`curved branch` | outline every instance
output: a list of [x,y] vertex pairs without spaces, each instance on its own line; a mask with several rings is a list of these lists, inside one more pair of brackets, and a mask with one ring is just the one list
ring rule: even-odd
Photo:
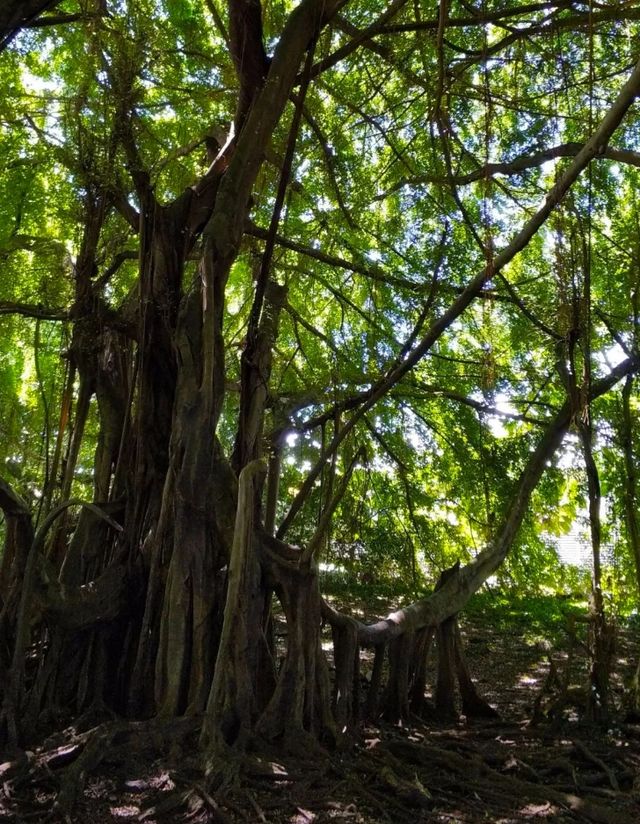
[[[376,200],[384,198],[405,186],[412,185],[432,184],[441,185],[466,185],[476,182],[483,182],[496,175],[512,176],[542,165],[555,159],[575,157],[584,147],[585,143],[575,142],[568,142],[557,146],[535,152],[521,154],[509,161],[489,163],[480,166],[472,172],[454,175],[450,178],[436,175],[419,175],[403,178],[381,195],[376,196]],[[599,159],[606,159],[640,168],[640,152],[626,149],[620,149],[604,147],[598,155]]]
[[43,320],[62,321],[70,319],[70,313],[62,308],[53,308],[45,307],[40,304],[27,304],[18,302],[2,301],[0,304],[0,315],[14,314]]
[[109,567],[96,579],[80,586],[69,587],[59,582],[52,568],[43,558],[40,573],[41,585],[36,594],[36,598],[46,619],[69,631],[76,631],[94,626],[99,623],[115,619],[121,614],[126,602],[129,578],[129,572],[124,564]]
[[51,511],[45,519],[42,525],[35,534],[32,551],[38,552],[42,549],[46,535],[54,522],[64,511],[73,506],[79,506],[87,509],[114,529],[119,532],[123,532],[123,527],[97,505],[77,498],[71,498],[62,502]]
[[[523,470],[513,492],[510,504],[495,537],[478,555],[474,560],[451,575],[441,587],[425,598],[391,614],[387,618],[369,625],[358,623],[358,636],[361,644],[371,646],[381,645],[407,632],[414,631],[427,626],[434,626],[460,611],[479,588],[502,564],[511,548],[528,508],[531,496],[546,467],[561,443],[570,425],[572,417],[572,403],[568,400],[549,423],[542,437]],[[593,383],[590,393],[591,401],[606,393],[622,378],[638,371],[640,367],[640,357],[627,358],[605,377]],[[341,624],[347,618],[325,603],[323,609],[326,618],[332,623]]]

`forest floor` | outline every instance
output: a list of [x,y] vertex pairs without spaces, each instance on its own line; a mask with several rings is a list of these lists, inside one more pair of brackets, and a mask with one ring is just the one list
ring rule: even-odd
[[[0,766],[0,822],[63,821],[96,823],[145,821],[149,824],[191,820],[195,822],[294,824],[412,822],[463,824],[530,822],[633,824],[640,822],[640,718],[633,724],[621,711],[624,678],[628,678],[638,651],[638,632],[628,625],[620,628],[612,693],[617,710],[605,729],[580,721],[579,690],[569,690],[556,718],[531,723],[536,698],[544,711],[560,693],[545,692],[552,660],[562,683],[585,684],[587,662],[569,622],[567,631],[545,619],[544,604],[536,603],[534,611],[474,609],[461,623],[469,667],[481,694],[499,711],[500,719],[479,722],[461,718],[447,723],[415,721],[401,725],[369,724],[356,744],[334,753],[313,752],[293,760],[263,750],[244,759],[236,781],[221,792],[211,793],[204,784],[196,746],[197,721],[183,720],[167,725],[113,721],[83,732],[76,728],[55,734],[16,760]],[[384,615],[384,606],[369,601],[362,617],[378,606]]]

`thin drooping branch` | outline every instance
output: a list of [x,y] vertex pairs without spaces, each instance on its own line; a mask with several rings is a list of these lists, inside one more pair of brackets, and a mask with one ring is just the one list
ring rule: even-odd
[[330,527],[333,514],[343,498],[345,494],[354,471],[358,463],[363,457],[362,451],[358,451],[351,461],[339,483],[337,488],[329,498],[321,514],[318,524],[314,533],[307,544],[301,556],[301,565],[308,564],[319,551]]
[[606,617],[602,586],[601,537],[601,486],[599,474],[593,451],[593,435],[591,423],[579,418],[577,425],[585,461],[588,489],[588,505],[592,550],[592,579],[590,605],[590,651],[591,655],[589,687],[587,697],[587,716],[593,720],[606,718],[608,710],[611,658],[613,635]]
[[[622,409],[621,436],[625,470],[624,489],[625,519],[629,544],[634,562],[638,592],[640,596],[640,524],[638,516],[638,483],[634,445],[634,429],[630,403],[633,387],[634,375],[628,375],[622,393]],[[640,659],[631,683],[630,696],[631,708],[640,713]],[[637,319],[637,302],[636,304],[636,321]]]
[[[509,176],[523,173],[530,169],[539,167],[545,163],[560,158],[573,158],[583,149],[585,144],[573,141],[538,151],[523,153],[508,161],[485,163],[471,172],[455,174],[451,178],[434,175],[417,175],[403,178],[376,198],[381,199],[404,187],[428,184],[444,185],[448,184],[467,185],[476,182],[482,182],[497,175]],[[597,157],[640,168],[640,152],[628,149],[604,147]]]
[[631,397],[634,377],[630,374],[626,379],[622,394],[622,430],[621,434],[625,469],[625,516],[629,541],[634,561],[639,596],[640,594],[640,526],[638,514],[638,479],[635,459],[633,418],[631,411]]
[[509,294],[510,300],[530,322],[546,335],[555,340],[559,341],[563,339],[561,335],[555,330],[546,324],[532,312],[522,299],[518,295],[515,289],[506,277],[501,273],[499,276],[500,281],[504,286]]
[[267,285],[265,299],[261,317],[253,338],[248,344],[242,358],[240,411],[236,438],[232,458],[232,466],[237,474],[250,462],[262,457],[262,436],[265,410],[269,393],[269,382],[271,371],[273,348],[277,339],[280,313],[286,299],[287,289],[274,281],[269,281]]
[[601,589],[602,585],[601,536],[602,531],[600,514],[601,506],[601,487],[599,474],[593,451],[593,435],[591,427],[583,421],[579,421],[577,425],[579,432],[585,461],[585,465],[588,484],[589,516],[592,543],[593,563],[593,589],[598,595],[598,601],[602,598]]
[[515,256],[525,248],[594,157],[602,153],[610,139],[640,91],[640,60],[613,103],[592,135],[548,193],[544,203],[522,228],[507,246],[500,252],[471,280],[451,306],[434,322],[420,341],[402,361],[393,363],[390,369],[370,388],[368,401],[362,404],[327,446],[301,486],[278,530],[278,537],[283,537],[296,517],[327,460],[350,433],[358,421],[408,373],[422,359],[435,343],[481,292],[486,283],[500,273]]
[[46,516],[50,509],[55,489],[59,481],[59,470],[62,454],[63,444],[70,420],[76,371],[75,367],[71,362],[67,362],[62,392],[55,442],[48,479],[48,483],[44,485],[42,500],[42,510]]
[[300,127],[305,99],[309,83],[309,71],[315,48],[315,41],[308,50],[305,65],[302,87],[296,102],[294,113],[290,127],[275,200],[260,266],[257,277],[253,303],[250,314],[247,335],[247,349],[251,348],[257,335],[267,286],[279,223],[292,170],[292,166]]

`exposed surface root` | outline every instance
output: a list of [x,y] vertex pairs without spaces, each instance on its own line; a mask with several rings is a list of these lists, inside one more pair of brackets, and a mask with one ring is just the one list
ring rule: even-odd
[[[80,821],[78,810],[87,806],[95,795],[107,790],[112,797],[122,776],[121,771],[129,766],[133,759],[151,761],[159,751],[175,749],[194,735],[199,725],[197,719],[156,720],[145,722],[111,721],[84,732],[70,728],[46,741],[36,752],[26,752],[0,766],[0,778],[3,782],[0,794],[0,819],[21,821],[26,820]],[[95,775],[101,775],[102,789],[95,787]]]
[[253,751],[212,762],[205,771],[196,743],[196,720],[167,723],[110,722],[84,734],[67,731],[65,740],[49,741],[46,747],[0,766],[0,820],[90,822],[97,824],[108,821],[183,822],[301,824],[340,821],[368,824],[375,822],[459,822],[467,824],[483,821],[517,822],[538,821],[625,824],[640,820],[640,730],[636,739],[618,731],[615,739],[590,727],[567,726],[562,733],[548,725],[535,728],[492,722],[467,725],[397,727],[390,725],[367,728],[360,745],[322,760],[280,757],[272,750]]
[[[260,744],[251,738],[250,750],[232,747],[206,764],[198,741],[201,718],[140,722],[110,721],[87,731],[70,728],[50,738],[33,751],[18,753],[0,767],[0,821],[24,822],[63,821],[96,824],[142,820],[151,824],[188,822],[222,824],[304,824],[342,821],[354,824],[383,823],[476,824],[544,821],[556,824],[633,824],[640,819],[640,725],[611,722],[607,731],[575,722],[572,715],[549,717],[542,713],[534,727],[523,719],[535,714],[535,698],[546,671],[544,651],[515,637],[485,634],[469,645],[471,668],[481,688],[499,707],[502,717],[522,717],[521,724],[494,720],[369,725],[359,732],[353,745],[330,753],[317,747],[284,757],[277,745]],[[425,699],[436,685],[427,682]]]

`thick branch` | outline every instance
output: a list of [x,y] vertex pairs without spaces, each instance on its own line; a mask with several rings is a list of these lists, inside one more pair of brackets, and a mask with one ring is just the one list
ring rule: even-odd
[[53,8],[58,5],[59,0],[4,0],[0,9],[0,53],[4,50],[21,28],[34,23],[40,14]]
[[268,63],[263,41],[262,13],[260,0],[229,0],[229,31],[231,52],[240,85],[235,121],[238,132],[246,116],[255,96],[262,87],[268,67]]
[[6,519],[5,538],[0,567],[0,607],[4,608],[9,598],[9,593],[11,586],[22,579],[29,549],[33,540],[33,529],[30,511],[26,503],[13,489],[7,482],[0,478],[0,508],[3,512]]
[[46,307],[39,304],[28,304],[17,302],[4,301],[0,303],[0,315],[11,314],[17,314],[25,317],[29,317],[44,320],[52,320],[59,321],[68,320],[70,316],[69,312],[60,308]]
[[259,94],[249,112],[218,194],[214,228],[222,243],[221,254],[228,254],[239,242],[238,231],[242,233],[246,205],[268,142],[289,98],[302,57],[316,34],[347,0],[303,0],[290,15],[270,64],[268,74]]
[[[415,631],[426,626],[434,626],[460,611],[466,604],[471,596],[503,562],[512,546],[528,508],[531,496],[549,462],[561,443],[571,423],[572,405],[568,400],[548,425],[546,430],[523,470],[517,483],[507,510],[496,536],[474,560],[449,578],[441,587],[426,598],[390,615],[385,619],[370,625],[359,624],[359,639],[362,644],[376,646],[382,644],[407,632]],[[634,373],[640,368],[640,357],[626,359],[603,378],[592,385],[589,399],[593,400],[609,391],[621,378]],[[339,623],[343,617],[325,604],[324,611],[329,621]]]

